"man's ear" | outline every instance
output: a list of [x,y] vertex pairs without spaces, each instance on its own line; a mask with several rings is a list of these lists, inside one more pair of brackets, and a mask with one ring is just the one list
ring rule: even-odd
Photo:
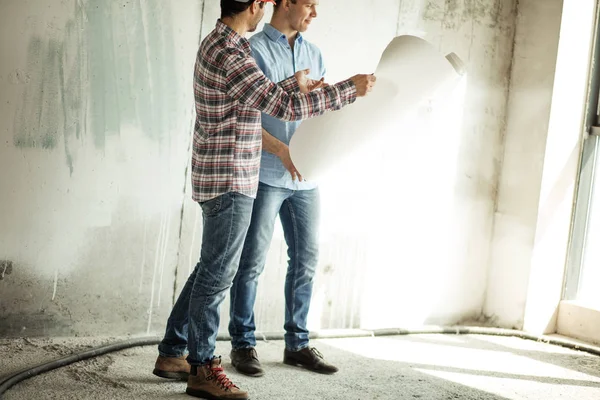
[[258,12],[259,12],[259,8],[261,7],[261,3],[257,1],[253,1],[253,3],[251,7],[252,9],[252,13],[255,14]]

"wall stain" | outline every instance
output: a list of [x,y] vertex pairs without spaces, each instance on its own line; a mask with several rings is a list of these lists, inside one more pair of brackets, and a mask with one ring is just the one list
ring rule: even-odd
[[97,148],[103,150],[109,136],[120,135],[122,125],[136,125],[151,139],[164,141],[177,122],[180,74],[187,72],[178,70],[175,64],[175,26],[169,6],[158,0],[117,1],[91,0],[74,0],[74,13],[62,29],[48,29],[48,36],[33,35],[28,46],[27,71],[13,71],[11,82],[25,84],[22,102],[15,119],[13,142],[16,147],[54,150],[63,141],[65,148],[66,162],[72,174],[77,150],[81,142],[89,135]]
[[4,280],[5,276],[11,274],[13,270],[13,262],[11,261],[3,260],[1,261],[0,262],[0,280]]
[[504,10],[512,9],[514,1],[498,0],[428,0],[425,6],[423,14],[423,20],[440,21],[445,29],[453,30],[457,30],[466,23],[472,23],[485,25],[491,28],[495,28],[501,23],[508,18],[507,23],[511,23],[510,17],[511,15]]

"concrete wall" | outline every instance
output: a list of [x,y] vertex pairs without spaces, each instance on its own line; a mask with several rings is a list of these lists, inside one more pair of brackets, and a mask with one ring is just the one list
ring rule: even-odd
[[[0,133],[0,170],[1,202],[0,259],[10,263],[0,282],[0,336],[31,335],[80,335],[161,332],[173,300],[198,256],[201,229],[199,207],[191,202],[187,172],[192,119],[191,73],[199,36],[211,30],[218,15],[218,2],[194,0],[67,1],[4,0],[0,5]],[[374,69],[383,47],[397,34],[410,33],[427,38],[443,53],[456,52],[466,63],[470,74],[446,103],[424,105],[389,142],[353,163],[341,166],[336,178],[323,182],[322,254],[310,321],[311,328],[389,327],[428,323],[451,323],[480,316],[485,298],[490,243],[505,121],[516,13],[515,1],[487,0],[385,0],[373,4],[321,1],[320,15],[306,36],[321,47],[327,62],[330,82]],[[283,314],[283,283],[286,259],[281,231],[276,232],[256,307],[259,330],[281,330]]]
[[484,313],[491,323],[504,327],[521,329],[523,325],[531,264],[532,251],[538,216],[538,207],[555,77],[559,35],[563,0],[540,1],[532,0],[520,0],[508,106],[508,116],[504,144],[504,151],[494,223],[494,233],[489,264],[488,290],[486,298]]
[[[480,317],[486,289],[487,267],[506,113],[506,107],[517,9],[514,1],[402,1],[401,5],[398,31],[422,35],[436,45],[444,54],[453,51],[467,62],[468,76],[443,108],[425,108],[408,129],[402,129],[394,142],[397,158],[391,156],[386,169],[393,172],[393,178],[379,180],[382,186],[394,188],[388,201],[395,205],[389,221],[396,224],[398,236],[390,234],[384,242],[386,246],[377,248],[383,259],[395,260],[390,269],[399,271],[400,286],[389,283],[390,298],[399,305],[399,315],[393,319],[402,325],[413,308],[422,307],[410,318],[412,323],[450,323]],[[371,299],[376,298],[378,284],[373,284]],[[387,273],[380,269],[380,277]]]
[[[544,157],[544,168],[542,176],[535,237],[533,247],[525,313],[524,328],[535,333],[556,331],[557,315],[562,298],[575,194],[581,161],[583,140],[588,134],[584,126],[584,116],[588,91],[590,56],[594,33],[594,27],[598,3],[593,0],[587,0],[577,3],[565,2],[563,12],[553,97],[547,141]],[[591,326],[595,326],[590,321],[586,321]]]
[[[572,218],[583,140],[586,135],[583,125],[589,73],[590,57],[597,3],[593,0],[574,2],[520,0],[515,47],[515,53],[510,95],[504,157],[492,245],[488,291],[484,312],[496,325],[519,328],[538,334],[556,332],[559,307],[562,297]],[[560,316],[564,327],[569,318]],[[567,328],[560,333],[571,333]]]
[[0,281],[0,335],[49,335],[144,332],[162,327],[172,302],[182,204],[192,117],[191,73],[197,46],[201,4],[194,0],[171,2],[155,1],[66,1],[10,0],[0,3],[0,122],[0,165],[1,207],[0,259],[12,262],[12,273]]

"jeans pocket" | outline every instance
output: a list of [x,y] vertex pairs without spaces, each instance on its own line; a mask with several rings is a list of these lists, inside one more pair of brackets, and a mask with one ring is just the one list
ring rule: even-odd
[[205,216],[210,217],[215,215],[221,210],[223,201],[223,198],[224,194],[213,199],[200,203],[202,209]]

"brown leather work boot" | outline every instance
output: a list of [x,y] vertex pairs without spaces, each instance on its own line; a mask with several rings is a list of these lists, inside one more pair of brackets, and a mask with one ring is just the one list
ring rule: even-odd
[[248,400],[248,393],[241,390],[228,379],[223,370],[220,357],[214,357],[210,364],[199,366],[192,366],[188,381],[186,392],[189,395],[209,400]]
[[284,350],[284,358],[283,362],[288,365],[303,367],[312,371],[324,374],[332,374],[337,372],[338,368],[330,364],[325,361],[322,354],[314,347],[308,347],[298,351],[291,351],[287,349]]
[[182,380],[187,380],[190,373],[190,366],[186,360],[186,356],[178,357],[168,357],[158,356],[155,365],[155,369],[153,370],[153,374],[162,378]]

